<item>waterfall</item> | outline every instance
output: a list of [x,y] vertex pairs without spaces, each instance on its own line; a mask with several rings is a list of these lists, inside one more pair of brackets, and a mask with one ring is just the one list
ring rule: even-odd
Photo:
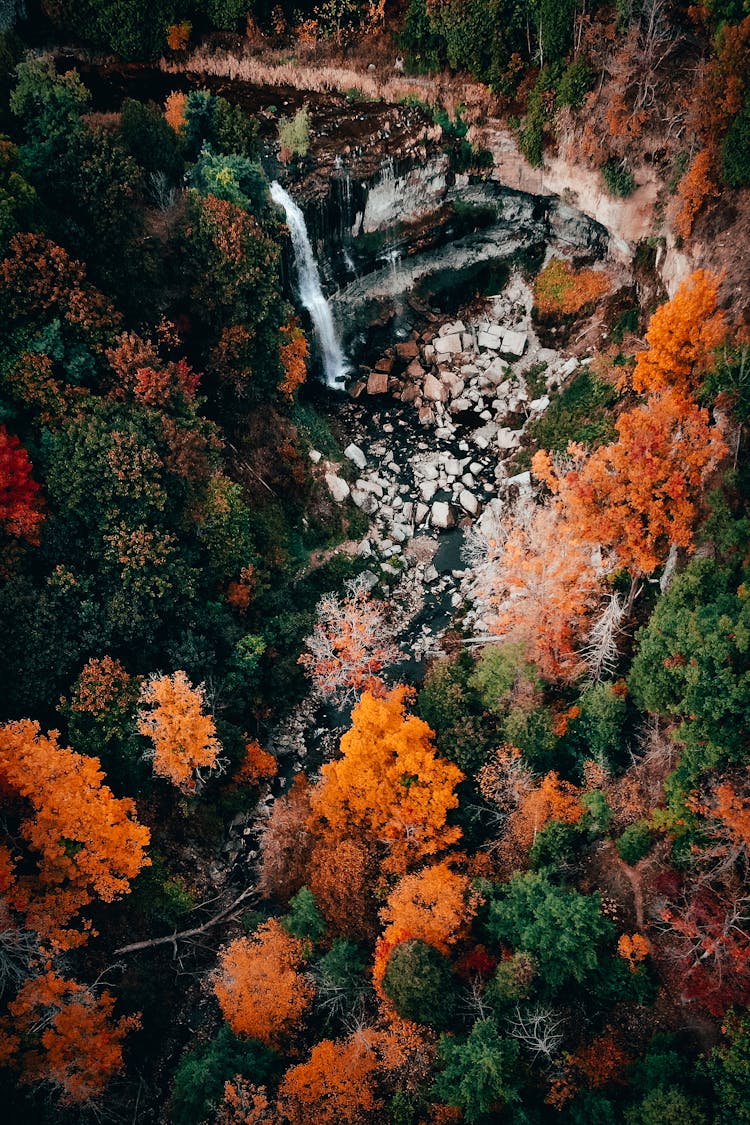
[[283,208],[291,237],[297,269],[300,299],[310,316],[323,359],[325,382],[330,388],[341,389],[349,372],[349,368],[336,332],[330,307],[322,291],[319,272],[309,239],[303,213],[299,207],[278,182],[274,181],[270,186],[271,199]]

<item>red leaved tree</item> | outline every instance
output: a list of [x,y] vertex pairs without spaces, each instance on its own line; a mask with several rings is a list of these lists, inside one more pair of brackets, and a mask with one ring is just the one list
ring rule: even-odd
[[0,525],[10,534],[33,544],[39,544],[39,529],[44,517],[40,486],[32,477],[32,468],[28,455],[15,435],[9,434],[4,426],[0,425]]

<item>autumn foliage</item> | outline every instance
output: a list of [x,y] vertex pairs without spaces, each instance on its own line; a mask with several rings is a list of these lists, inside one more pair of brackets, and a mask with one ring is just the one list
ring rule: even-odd
[[452,870],[446,860],[413,874],[404,876],[389,896],[386,904],[381,911],[381,918],[386,926],[384,934],[385,939],[397,931],[430,944],[447,955],[450,947],[466,934],[481,898],[473,889],[469,878]]
[[492,633],[507,640],[522,643],[527,656],[547,679],[574,678],[581,671],[581,658],[577,649],[598,600],[600,579],[593,564],[591,546],[561,503],[552,502],[543,505],[521,502],[490,533],[484,556],[476,570],[475,587],[477,596],[486,609]]
[[458,805],[455,788],[463,776],[455,765],[437,757],[430,728],[420,718],[405,715],[407,688],[398,687],[382,698],[366,692],[353,712],[351,729],[341,740],[342,759],[323,767],[321,785],[312,795],[313,812],[326,830],[339,837],[358,831],[371,841],[387,848],[387,866],[398,871],[455,843],[461,836],[461,830],[448,824],[448,813]]
[[521,847],[528,849],[537,835],[551,819],[570,825],[578,824],[586,811],[580,799],[580,790],[570,782],[561,780],[554,771],[544,777],[538,787],[527,793],[509,819],[508,830]]
[[366,1042],[358,1036],[342,1041],[322,1040],[313,1048],[309,1060],[288,1070],[279,1089],[279,1105],[289,1125],[308,1125],[312,1121],[325,1125],[365,1125],[382,1105],[374,1093],[373,1080],[377,1065],[377,1058]]
[[123,1068],[122,1041],[127,1033],[140,1025],[138,1017],[124,1017],[116,1021],[112,1017],[115,999],[106,991],[97,996],[92,990],[71,980],[65,980],[51,970],[42,976],[26,982],[8,1008],[24,1043],[35,1042],[31,1036],[38,1036],[36,1045],[20,1051],[22,1081],[30,1083],[41,1081],[49,1083],[60,1091],[63,1104],[93,1103],[101,1096],[111,1078]]
[[277,1046],[281,1040],[298,1026],[312,1001],[313,990],[300,971],[303,959],[303,944],[299,939],[288,934],[277,920],[271,920],[261,926],[252,936],[236,939],[222,953],[214,979],[214,990],[225,1018],[234,1033],[256,1039],[270,1046]]
[[171,676],[152,677],[141,689],[141,708],[138,718],[138,731],[153,741],[153,767],[155,773],[166,778],[185,792],[194,792],[202,778],[201,771],[209,772],[216,767],[221,746],[217,738],[213,719],[204,713],[205,695],[202,686],[192,687],[184,672],[179,670]]
[[714,161],[708,149],[703,149],[697,153],[678,186],[678,198],[680,202],[680,208],[675,219],[675,229],[684,238],[688,238],[692,232],[695,221],[706,200],[711,196],[717,194],[717,188]]
[[165,119],[172,129],[179,135],[183,134],[187,125],[186,114],[187,94],[175,91],[168,95],[165,104]]
[[674,390],[665,390],[651,396],[648,403],[620,415],[617,421],[618,440],[587,455],[583,447],[570,445],[571,467],[558,471],[546,451],[537,452],[532,461],[534,472],[562,499],[571,521],[583,539],[600,544],[613,552],[620,565],[635,573],[650,574],[665,561],[672,544],[690,549],[704,481],[727,450],[719,430],[709,425],[708,412]]
[[[65,949],[85,941],[84,934],[67,928],[78,913],[96,899],[109,902],[130,891],[130,882],[148,862],[144,852],[149,840],[149,830],[136,822],[134,801],[115,798],[106,784],[97,759],[86,757],[58,745],[56,731],[44,736],[36,723],[25,720],[0,727],[0,787],[9,796],[18,827],[13,851],[5,851],[6,863],[0,888],[14,908],[25,915],[26,924],[46,939]],[[34,860],[32,868],[22,854],[15,855],[16,847]]]
[[11,1035],[24,1083],[47,1082],[60,1093],[62,1103],[72,1105],[92,1104],[100,1100],[110,1080],[123,1069],[122,1042],[127,1033],[140,1025],[138,1017],[113,1018],[114,998],[107,990],[96,996],[93,990],[72,980],[67,980],[50,970],[41,976],[27,981],[9,1007],[14,1023]]
[[32,468],[28,455],[15,435],[9,434],[4,426],[0,425],[0,525],[10,534],[34,544],[39,543],[39,529],[43,519],[43,507],[39,484],[32,478]]
[[279,388],[282,394],[289,399],[293,398],[295,392],[305,381],[307,374],[306,362],[309,352],[307,340],[304,333],[300,327],[292,322],[282,327],[281,331],[283,340],[280,350],[280,355],[284,376]]
[[637,391],[651,394],[672,388],[683,396],[695,393],[701,378],[711,366],[715,351],[726,341],[727,331],[725,315],[717,306],[717,279],[702,270],[697,270],[681,283],[674,297],[657,309],[651,318],[646,335],[647,349],[638,353],[633,374],[633,386]]
[[595,303],[608,293],[611,285],[609,277],[603,271],[588,269],[575,269],[568,261],[553,257],[537,276],[534,282],[533,290],[536,307],[540,314],[553,316],[578,314],[587,307]]
[[361,579],[348,582],[345,597],[341,600],[332,595],[325,595],[318,604],[317,617],[313,633],[304,640],[308,651],[299,656],[299,662],[313,681],[318,692],[323,695],[331,695],[342,699],[354,697],[366,687],[372,692],[382,686],[379,674],[386,665],[398,658],[399,650],[389,641],[382,606],[373,599]]

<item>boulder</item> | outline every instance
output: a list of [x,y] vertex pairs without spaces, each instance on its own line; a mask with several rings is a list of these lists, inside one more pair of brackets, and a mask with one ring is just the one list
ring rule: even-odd
[[426,480],[436,480],[438,476],[438,470],[435,464],[430,461],[426,461],[422,462],[417,462],[414,466],[414,473]]
[[419,353],[419,348],[417,342],[413,340],[407,340],[396,345],[396,354],[402,359],[413,359],[418,357]]
[[414,518],[416,524],[418,525],[424,522],[429,514],[429,508],[427,504],[422,502],[418,502],[415,507]]
[[541,397],[533,400],[529,404],[529,411],[536,414],[544,412],[548,407],[550,403],[550,399],[549,396],[545,395]]
[[445,337],[451,335],[462,333],[466,331],[466,327],[462,321],[458,320],[456,322],[443,324],[439,330],[438,337]]
[[376,498],[372,493],[360,490],[355,487],[351,489],[350,494],[352,500],[356,506],[368,515],[372,515],[377,511],[378,505]]
[[413,402],[421,396],[421,388],[416,384],[407,384],[401,393],[400,397],[402,402]]
[[448,387],[430,373],[425,377],[423,389],[424,398],[436,402],[443,402],[447,400],[449,395]]
[[507,479],[506,484],[507,486],[516,485],[522,488],[531,486],[531,475],[530,471],[526,471]]
[[394,361],[393,356],[387,355],[380,358],[375,365],[374,370],[377,372],[385,372],[386,374],[390,374],[392,370]]
[[386,394],[388,390],[388,374],[384,372],[371,371],[368,377],[367,386],[367,393],[371,395],[382,394]]
[[559,369],[558,374],[561,378],[565,378],[572,374],[578,366],[578,359],[575,357],[570,357]]
[[518,358],[522,356],[526,346],[528,337],[526,333],[506,330],[503,335],[502,347],[499,350],[503,353]]
[[457,398],[452,401],[450,407],[451,413],[456,414],[470,410],[472,406],[471,400],[464,398]]
[[509,450],[518,448],[520,446],[521,436],[520,432],[506,428],[498,428],[495,439],[497,448],[501,450]]
[[499,350],[503,336],[486,331],[480,331],[477,336],[477,343],[480,349],[495,351]]
[[431,501],[437,490],[437,483],[433,480],[424,480],[420,486],[420,495],[422,500],[426,503]]
[[356,444],[352,443],[344,449],[344,456],[353,462],[357,467],[361,471],[365,469],[367,462],[364,452]]
[[414,358],[409,364],[406,369],[406,375],[411,379],[419,381],[422,381],[425,375],[424,369],[418,359]]
[[485,370],[484,377],[492,384],[497,386],[503,383],[506,379],[508,368],[507,362],[499,358],[495,358]]
[[475,516],[478,514],[480,506],[479,502],[475,496],[467,489],[463,489],[460,493],[458,498],[461,506],[468,514]]
[[311,449],[309,452],[309,458],[314,464],[318,464],[322,458],[322,454],[319,450]]
[[433,346],[437,355],[461,354],[462,350],[461,338],[460,334],[454,334],[435,338]]
[[331,495],[335,502],[340,503],[344,502],[350,496],[350,489],[348,483],[336,474],[332,473],[325,473],[325,481]]
[[441,501],[437,501],[432,504],[430,515],[430,522],[433,527],[440,529],[446,529],[454,525],[455,519],[449,503]]

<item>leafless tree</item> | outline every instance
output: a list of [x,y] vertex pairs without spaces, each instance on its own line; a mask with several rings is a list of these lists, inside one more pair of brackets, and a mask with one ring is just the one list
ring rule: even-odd
[[565,1022],[564,1017],[553,1009],[536,1005],[524,1010],[516,1006],[514,1018],[509,1018],[507,1022],[509,1034],[520,1042],[533,1055],[550,1062],[558,1052],[564,1039],[562,1031]]

